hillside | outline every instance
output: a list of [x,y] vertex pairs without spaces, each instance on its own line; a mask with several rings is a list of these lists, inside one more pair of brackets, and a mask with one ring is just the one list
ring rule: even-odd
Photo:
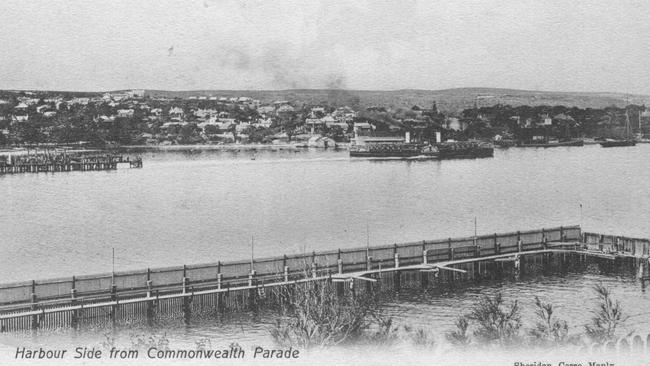
[[266,102],[281,100],[310,104],[344,104],[365,107],[376,105],[409,108],[415,104],[427,107],[435,100],[439,109],[445,112],[457,112],[463,109],[473,107],[476,102],[480,106],[499,104],[520,105],[555,105],[574,106],[582,108],[601,108],[614,105],[621,107],[626,105],[628,99],[630,104],[645,104],[650,102],[650,96],[618,93],[554,92],[488,88],[458,88],[442,90],[416,90],[410,89],[387,91],[319,89],[263,90],[211,90],[175,91],[147,90],[147,94],[154,97],[187,98],[191,96],[212,96],[223,97],[248,96]]

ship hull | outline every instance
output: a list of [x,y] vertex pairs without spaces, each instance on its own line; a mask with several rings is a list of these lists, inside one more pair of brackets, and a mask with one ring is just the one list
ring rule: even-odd
[[434,159],[440,156],[437,154],[432,154],[417,152],[411,152],[409,151],[405,152],[393,151],[389,152],[361,151],[350,151],[350,157],[368,157],[391,158],[410,158],[421,157]]
[[423,159],[421,160],[434,159],[467,159],[492,157],[495,149],[491,146],[485,146],[469,143],[441,143],[432,148],[420,147],[416,148],[400,146],[396,145],[388,147],[379,147],[363,149],[354,149],[350,150],[350,157],[381,158]]
[[584,141],[582,140],[577,140],[573,141],[569,141],[553,143],[528,144],[524,144],[518,145],[521,147],[541,147],[546,148],[553,147],[574,146],[584,146]]
[[633,146],[637,145],[635,141],[626,140],[622,140],[620,141],[605,141],[600,143],[601,146],[606,148],[609,147],[618,147]]

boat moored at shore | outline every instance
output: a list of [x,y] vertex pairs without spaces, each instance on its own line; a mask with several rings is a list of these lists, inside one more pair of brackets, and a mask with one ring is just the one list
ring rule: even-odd
[[552,147],[577,146],[584,146],[584,141],[581,139],[570,139],[572,140],[559,141],[559,140],[555,141],[551,140],[546,142],[542,142],[536,143],[535,142],[529,143],[521,143],[516,146],[523,147],[541,147],[545,148]]

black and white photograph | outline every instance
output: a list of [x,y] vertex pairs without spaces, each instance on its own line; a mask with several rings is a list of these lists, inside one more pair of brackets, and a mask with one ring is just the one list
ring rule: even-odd
[[1,365],[344,365],[605,366],[650,365],[650,3],[645,1],[391,0],[4,0],[0,2],[0,334]]

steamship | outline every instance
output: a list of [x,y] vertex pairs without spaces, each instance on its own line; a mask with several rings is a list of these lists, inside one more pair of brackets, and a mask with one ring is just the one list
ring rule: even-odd
[[[473,141],[457,141],[437,142],[433,144],[419,143],[411,142],[408,131],[404,137],[388,137],[356,136],[350,147],[350,157],[385,158],[422,159],[447,159],[476,158],[493,157],[494,146],[488,143]],[[437,135],[436,141],[440,141],[440,135]]]

